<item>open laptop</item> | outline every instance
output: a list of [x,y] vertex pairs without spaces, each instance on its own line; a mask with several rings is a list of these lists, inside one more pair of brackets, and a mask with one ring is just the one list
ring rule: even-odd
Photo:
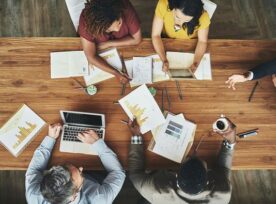
[[82,112],[68,111],[60,111],[61,117],[64,123],[62,133],[60,147],[60,151],[62,152],[79,153],[95,155],[97,154],[92,148],[90,144],[86,144],[81,142],[77,137],[78,133],[83,132],[83,131],[92,129],[98,134],[100,138],[104,139],[105,131],[105,116],[102,114]]

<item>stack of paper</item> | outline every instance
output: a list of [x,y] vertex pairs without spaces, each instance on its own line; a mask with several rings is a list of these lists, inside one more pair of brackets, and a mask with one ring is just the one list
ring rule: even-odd
[[0,130],[0,142],[16,157],[20,154],[38,133],[42,128],[45,124],[45,122],[27,106],[24,104],[3,126]]
[[[138,60],[148,61],[148,63],[151,59],[151,63],[152,65],[150,70],[149,67],[150,66],[146,66],[139,68],[141,66],[138,66],[137,65],[137,60],[134,63],[134,59],[137,59],[135,56],[132,60],[126,60],[125,63],[128,75],[133,79],[130,82],[130,86],[133,87],[143,84],[143,83],[148,84],[155,82],[165,81],[170,79],[169,75],[162,71],[163,64],[161,60],[157,54],[156,55],[152,55],[147,57],[143,57],[143,58]],[[136,72],[137,68],[138,67],[140,72]]]
[[[95,84],[100,82],[114,77],[115,76],[111,74],[107,72],[106,72],[95,66],[91,66],[90,68],[90,72],[89,76],[85,76],[84,79],[87,86],[92,85],[90,84]],[[114,48],[107,51],[100,53],[99,56],[103,58],[106,62],[114,68],[120,71],[121,73],[122,69],[122,62],[118,52],[116,48]]]
[[192,144],[196,128],[195,124],[185,119],[183,114],[175,115],[168,113],[165,123],[157,127],[156,129],[152,130],[153,138],[148,148],[151,151],[157,154],[176,162],[181,163],[185,156],[188,152]]
[[[126,96],[119,100],[119,102],[123,109],[126,113],[130,119],[136,118],[137,121],[140,126],[141,133],[143,134],[151,130],[164,123],[165,119],[158,105],[151,94],[146,85],[144,84],[136,89]],[[144,99],[142,100],[137,100],[139,99]]]
[[69,51],[65,52],[53,52],[50,54],[51,62],[51,78],[64,78],[81,76],[85,76],[89,74],[88,62],[85,55],[83,51]]

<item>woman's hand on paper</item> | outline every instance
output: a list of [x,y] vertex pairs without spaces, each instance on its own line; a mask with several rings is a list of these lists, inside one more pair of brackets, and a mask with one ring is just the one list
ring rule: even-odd
[[119,73],[115,75],[118,81],[123,84],[126,84],[130,81],[130,77],[125,73]]
[[163,64],[162,71],[166,73],[169,71],[169,64],[168,60],[165,60],[164,62],[163,60]]
[[197,69],[198,65],[198,64],[199,63],[195,62],[190,66],[190,71],[191,69],[192,73],[195,73]]

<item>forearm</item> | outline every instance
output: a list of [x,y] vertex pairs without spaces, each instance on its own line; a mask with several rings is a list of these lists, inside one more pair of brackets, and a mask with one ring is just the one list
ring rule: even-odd
[[27,176],[34,173],[41,172],[46,169],[49,159],[51,155],[52,150],[56,141],[56,140],[51,137],[47,136],[46,136],[39,147],[35,150],[33,157],[31,161],[27,170],[26,175]]
[[100,139],[92,145],[92,148],[96,150],[97,151],[103,165],[108,173],[107,177],[104,180],[100,188],[99,189],[99,193],[103,194],[105,195],[105,199],[110,203],[113,201],[119,192],[124,182],[125,178],[125,173],[115,153],[108,147],[106,145],[102,139]]
[[166,61],[167,61],[166,52],[164,46],[164,45],[160,36],[152,36],[152,40],[153,46],[157,54],[158,54],[160,58],[163,62]]
[[89,64],[93,65],[99,68],[104,71],[109,73],[115,76],[119,74],[119,72],[111,66],[104,60],[99,56],[97,55],[92,56],[88,54],[86,54]]
[[194,57],[194,64],[195,62],[198,66],[207,49],[207,42],[198,41],[197,44]]
[[216,164],[216,168],[223,172],[223,173],[226,177],[226,178],[230,179],[232,163],[233,156],[234,150],[228,149],[222,143],[221,147],[220,152],[219,152]]
[[259,65],[251,69],[250,71],[253,72],[253,80],[259,79],[268,75],[271,75],[276,73],[276,59],[269,61],[265,63]]
[[55,143],[55,139],[52,138],[48,136],[47,135],[39,147],[35,150],[33,157],[30,163],[25,176],[25,181],[26,199],[28,200],[31,196],[33,192],[39,191],[38,188],[39,188],[39,184],[42,178],[43,172],[47,167],[48,162],[51,155],[51,153]]
[[139,44],[141,41],[141,39],[132,37],[132,36],[129,35],[125,37],[120,39],[111,40],[109,43],[110,43],[110,47],[118,47],[131,46]]
[[128,166],[130,174],[139,173],[144,173],[145,171],[144,149],[143,144],[130,144],[130,148],[128,156]]

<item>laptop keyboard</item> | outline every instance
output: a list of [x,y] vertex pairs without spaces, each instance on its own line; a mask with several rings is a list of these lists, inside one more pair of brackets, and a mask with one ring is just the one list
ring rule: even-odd
[[78,133],[79,133],[89,130],[93,130],[98,134],[99,138],[102,138],[103,136],[103,130],[101,129],[86,128],[70,126],[65,126],[64,128],[64,132],[63,139],[64,141],[68,141],[81,142],[77,137]]

